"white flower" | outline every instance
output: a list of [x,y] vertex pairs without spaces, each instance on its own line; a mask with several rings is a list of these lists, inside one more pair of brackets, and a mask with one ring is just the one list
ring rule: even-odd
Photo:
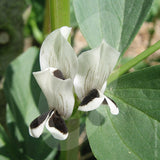
[[106,102],[110,108],[111,113],[115,115],[119,113],[119,110],[114,102],[103,94],[105,90],[107,83],[107,81],[106,81],[108,77],[111,73],[116,64],[119,57],[120,53],[110,46],[103,40],[99,47],[83,53],[78,57],[78,63],[79,65],[78,72],[75,77],[74,81],[74,85],[75,89],[77,95],[81,101],[81,103],[78,109],[78,110],[85,111],[89,111],[93,110],[97,108],[104,102]]
[[71,28],[67,27],[63,27],[56,30],[47,36],[47,37],[44,41],[40,50],[40,63],[41,71],[33,73],[33,74],[46,98],[50,109],[50,111],[46,113],[41,115],[31,122],[29,129],[30,135],[37,138],[41,135],[45,126],[51,133],[55,138],[62,140],[66,139],[68,135],[68,132],[63,119],[62,118],[66,119],[70,117],[72,113],[74,105],[75,99],[74,101],[73,86],[73,80],[77,71],[77,58],[75,53],[73,49],[67,40],[71,30]]
[[103,94],[105,90],[107,83],[106,81],[113,69],[116,64],[120,54],[115,49],[110,46],[103,40],[99,47],[89,51],[83,53],[77,57],[73,49],[70,45],[67,40],[71,30],[71,28],[67,27],[63,27],[56,30],[47,36],[42,45],[40,52],[40,63],[41,71],[32,73],[33,74],[46,98],[49,106],[50,110],[36,118],[30,125],[29,130],[30,135],[37,138],[41,135],[45,126],[51,133],[54,137],[58,139],[63,140],[67,138],[68,134],[67,128],[63,119],[68,119],[71,115],[73,110],[75,99],[74,101],[73,82],[74,84],[75,91],[78,97],[82,101],[78,109],[82,111],[89,111],[93,110],[97,108],[104,102],[106,102],[110,108],[111,114],[118,114],[119,110],[114,102]]

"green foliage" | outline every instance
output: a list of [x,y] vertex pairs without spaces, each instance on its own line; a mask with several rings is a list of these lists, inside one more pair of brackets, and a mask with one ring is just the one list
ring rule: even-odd
[[152,54],[159,49],[160,49],[160,41],[157,41],[156,43],[147,49],[137,56],[132,59],[133,60],[128,61],[125,65],[121,66],[121,67],[111,74],[111,76],[107,79],[108,83],[109,83],[114,80],[115,80],[121,75],[125,73],[131,68],[135,66],[137,64],[141,62],[150,55]]
[[31,35],[32,34],[36,40],[37,42],[42,43],[43,39],[43,32],[42,34],[43,27],[44,11],[45,1],[43,0],[36,1],[34,0],[25,0],[27,5],[30,6],[31,6],[31,12],[28,19],[27,18],[27,22],[24,29],[25,36]]
[[[142,61],[136,65],[132,68],[129,70],[136,71],[142,69],[143,69],[150,66],[151,65],[146,62],[146,61]],[[122,57],[118,65],[120,66],[124,65],[133,58],[131,57]],[[129,72],[129,71],[128,70],[128,72]]]
[[70,21],[71,27],[78,27],[78,25],[75,15],[75,13],[73,5],[73,0],[70,0]]
[[[159,106],[160,102],[160,66],[156,66],[125,75],[110,83],[105,94],[116,102],[120,110],[120,114],[116,116],[111,115],[107,106],[102,106],[95,111],[90,112],[86,122],[87,134],[92,150],[97,159],[102,160],[112,160],[117,159],[122,160],[127,159],[131,160],[142,159],[144,160],[159,159],[160,141],[158,133],[160,132],[160,110]],[[40,51],[36,48],[31,48],[11,63],[7,70],[4,88],[6,97],[8,102],[7,109],[7,133],[0,125],[0,159],[10,159],[14,160],[21,159],[30,159],[38,160],[42,159],[49,160],[53,159],[56,155],[58,142],[53,139],[51,141],[49,136],[46,132],[39,139],[35,139],[29,136],[28,127],[31,121],[42,112],[48,110],[46,101],[31,73],[39,70],[38,55]],[[152,0],[121,0],[113,2],[112,0],[95,0],[93,4],[93,0],[74,0],[74,11],[71,3],[71,25],[76,27],[77,23],[89,44],[92,48],[97,46],[103,38],[115,48],[116,48],[123,54],[133,39],[137,32],[152,4]],[[28,24],[34,33],[41,33],[36,31],[42,28],[43,24],[42,20],[43,14],[39,15],[37,12],[42,11],[44,6],[44,1],[31,1],[27,1],[33,8]],[[68,152],[72,156],[72,151]],[[76,14],[77,22],[75,18]],[[74,140],[68,142],[74,142]],[[53,143],[55,147],[53,149]]]
[[93,0],[75,0],[74,3],[75,14],[81,31],[85,37],[91,48],[97,47],[104,38],[111,46],[112,46],[117,49],[122,53],[126,50],[133,39],[146,16],[146,15],[150,8],[152,3],[152,0],[120,0],[116,1],[110,0],[95,0],[93,4]]
[[39,1],[31,0],[25,0],[27,5],[31,5],[32,7],[31,15],[32,13],[33,15],[31,16],[34,16],[35,20],[36,21],[39,28],[42,29],[43,27],[44,12],[45,5],[45,1],[43,0],[37,0]]
[[15,144],[10,143],[12,142],[12,139],[11,139],[7,136],[5,131],[3,127],[0,125],[0,158],[3,160],[15,159],[19,157],[20,153],[19,155],[17,148],[13,145]]
[[95,155],[97,159],[103,160],[118,159],[122,160],[127,159],[134,160],[139,159],[148,160],[155,159],[159,159],[160,155],[160,141],[159,137],[160,127],[160,106],[159,108],[160,101],[159,96],[160,98],[160,66],[153,66],[155,67],[150,67],[143,70],[128,74],[125,75],[110,84],[106,92],[106,95],[114,100],[118,106],[120,110],[120,112],[118,116],[111,115],[109,111],[107,106],[101,106],[98,110],[91,112],[86,123],[87,127],[87,133],[92,150]]
[[[39,65],[38,60],[39,50],[36,48],[31,48],[26,52],[11,63],[7,70],[6,74],[6,78],[4,86],[5,92],[7,99],[8,103],[7,114],[7,121],[9,134],[11,139],[12,149],[17,149],[15,150],[21,151],[21,155],[17,154],[17,155],[22,157],[22,159],[25,157],[29,157],[35,160],[44,159],[49,159],[48,156],[54,157],[57,150],[56,148],[51,149],[48,145],[47,141],[48,138],[46,134],[40,139],[35,139],[29,136],[28,127],[30,122],[40,114],[39,101],[40,93],[40,89],[32,76],[32,72],[39,70]],[[48,110],[46,103],[44,101],[41,111]],[[16,157],[15,159],[20,159]],[[56,142],[55,145],[56,147]]]
[[23,46],[23,27],[24,27],[22,18],[22,14],[25,9],[26,5],[24,0],[18,1],[14,0],[10,1],[2,0],[0,2],[0,77],[4,76],[4,74],[8,64],[16,57],[22,52]]
[[160,0],[154,0],[153,4],[152,5],[151,9],[147,17],[147,21],[154,21],[155,19],[159,19],[160,17]]

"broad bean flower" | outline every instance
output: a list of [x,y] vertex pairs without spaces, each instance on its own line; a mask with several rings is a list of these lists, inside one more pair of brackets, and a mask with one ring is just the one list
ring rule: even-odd
[[78,62],[79,66],[78,71],[76,75],[74,80],[74,84],[75,90],[77,95],[81,101],[81,103],[78,109],[82,111],[90,111],[95,109],[99,107],[103,102],[107,103],[110,108],[111,113],[115,115],[119,113],[119,111],[114,102],[103,94],[106,88],[107,82],[106,80],[112,71],[116,64],[119,57],[120,53],[110,46],[103,40],[99,47],[83,53],[78,57]]
[[41,115],[31,122],[29,129],[30,135],[37,138],[41,135],[45,126],[52,135],[59,140],[63,140],[67,138],[68,134],[67,128],[63,119],[68,119],[71,115],[73,110],[75,99],[74,101],[73,86],[73,80],[77,71],[77,65],[78,67],[77,59],[76,55],[73,49],[67,40],[70,32],[72,28],[64,27],[61,28],[50,33],[44,41],[40,50],[40,63],[41,71],[32,73],[34,76],[41,89],[45,96],[47,100],[48,104],[50,110],[48,112]]
[[29,132],[31,136],[38,138],[42,134],[44,127],[57,139],[62,140],[66,139],[68,135],[68,131],[66,126],[64,120],[70,117],[72,113],[75,101],[74,96],[74,90],[81,102],[78,110],[83,111],[90,111],[95,109],[99,107],[103,102],[107,103],[109,107],[112,114],[118,114],[119,111],[115,103],[109,98],[104,95],[107,83],[106,81],[113,69],[116,64],[119,57],[119,52],[110,46],[103,40],[99,47],[83,53],[77,57],[73,49],[67,40],[71,30],[71,28],[67,27],[63,27],[50,33],[44,41],[40,50],[40,63],[41,71],[32,73],[35,78],[46,98],[49,106],[49,111],[41,115],[32,121],[29,128]]

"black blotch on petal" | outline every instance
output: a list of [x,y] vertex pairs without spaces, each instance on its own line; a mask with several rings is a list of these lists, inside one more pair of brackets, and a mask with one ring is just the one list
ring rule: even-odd
[[83,99],[80,105],[81,106],[86,105],[95,98],[98,98],[100,96],[98,90],[96,89],[92,89],[94,90],[91,90],[87,96]]
[[48,114],[48,112],[47,112],[45,113],[44,113],[35,119],[31,122],[30,127],[32,129],[38,127],[42,122],[43,124],[43,122],[46,118]]
[[63,80],[65,80],[65,79],[61,71],[57,69],[58,70],[56,70],[53,72],[54,76]]
[[57,129],[64,134],[65,134],[69,131],[68,130],[63,119],[61,117],[57,111],[55,111],[55,113],[50,117],[49,122],[49,126],[52,127],[53,127]]
[[108,103],[106,99],[104,99],[102,103],[106,105],[108,105]]

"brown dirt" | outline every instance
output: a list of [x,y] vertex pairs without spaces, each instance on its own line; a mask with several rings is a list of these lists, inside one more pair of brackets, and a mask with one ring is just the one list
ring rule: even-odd
[[[150,31],[154,29],[154,33],[152,38],[151,39],[151,44],[149,45],[152,45],[158,41],[159,39],[160,41],[160,20],[159,20],[155,22],[155,27],[153,23],[144,22],[138,33],[134,39],[130,46],[125,54],[125,56],[129,56],[133,57],[136,56],[148,48],[149,44],[149,40],[151,35],[150,36]],[[159,50],[155,53],[158,54],[160,53],[160,50]]]

